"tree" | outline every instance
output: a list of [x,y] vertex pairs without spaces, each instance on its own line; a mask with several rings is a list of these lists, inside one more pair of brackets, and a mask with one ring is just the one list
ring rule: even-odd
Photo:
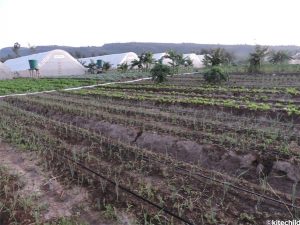
[[123,63],[119,65],[118,66],[118,70],[119,70],[124,73],[125,72],[127,71],[129,67],[127,63]]
[[161,63],[156,63],[152,69],[151,68],[150,72],[152,76],[152,80],[157,83],[161,83],[167,80],[167,75],[169,75],[171,71],[170,67]]
[[256,45],[254,52],[250,53],[249,61],[250,63],[249,69],[248,69],[250,73],[255,73],[260,71],[261,64],[263,59],[269,54],[269,48],[264,46]]
[[153,53],[149,52],[145,52],[143,53],[142,53],[140,57],[141,59],[142,65],[144,65],[146,70],[147,72],[148,70],[149,69],[151,64],[153,64],[154,59],[153,58]]
[[19,55],[19,51],[21,47],[21,45],[17,42],[15,43],[14,44],[14,45],[12,49],[13,51],[16,55],[17,57],[21,56]]
[[193,62],[190,58],[186,57],[185,59],[184,57],[184,66],[187,67],[192,67],[193,66]]
[[32,45],[29,43],[28,42],[28,47],[29,49],[31,54],[34,54],[36,51],[36,46]]
[[111,68],[111,64],[108,62],[104,62],[102,67],[103,71],[107,71]]
[[278,51],[273,51],[270,53],[269,62],[273,64],[282,64],[291,59],[293,58],[289,55],[289,53],[285,51],[280,50]]
[[164,58],[167,58],[171,60],[172,61],[168,63],[171,65],[172,69],[172,74],[178,73],[180,65],[184,65],[184,62],[183,55],[176,52],[172,50],[168,51],[166,55],[165,54]]
[[138,59],[134,59],[131,63],[131,69],[135,67],[137,67],[140,71],[143,67],[143,63],[140,57]]
[[228,52],[223,48],[217,48],[215,49],[211,49],[208,53],[204,55],[203,63],[207,66],[218,66],[222,64],[230,64],[232,63],[234,59],[234,55],[233,54]]
[[88,72],[92,74],[96,74],[98,71],[98,69],[96,64],[92,59],[91,61],[86,67],[85,63],[81,63],[83,62],[80,63],[85,67],[88,68]]
[[141,54],[138,57],[138,59],[133,60],[131,64],[131,68],[138,67],[138,69],[144,69],[144,67],[146,71],[148,71],[150,67],[151,63],[152,65],[154,61],[153,58],[153,54],[150,52],[145,52]]
[[204,79],[209,83],[214,83],[214,84],[223,82],[228,80],[228,75],[221,67],[217,66],[213,66],[207,70],[204,74]]

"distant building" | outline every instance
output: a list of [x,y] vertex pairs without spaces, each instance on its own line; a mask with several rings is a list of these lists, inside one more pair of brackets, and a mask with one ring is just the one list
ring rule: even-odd
[[54,50],[46,52],[25,56],[8,60],[5,63],[6,66],[10,68],[10,69],[14,74],[14,76],[25,77],[29,77],[30,75],[29,68],[30,70],[29,60],[37,60],[37,67],[39,71],[40,76],[48,76],[46,77],[59,76],[81,75],[85,74],[85,68],[74,58],[70,54],[63,50]]

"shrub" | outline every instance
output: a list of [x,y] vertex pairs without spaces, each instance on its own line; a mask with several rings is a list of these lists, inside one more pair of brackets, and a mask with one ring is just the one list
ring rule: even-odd
[[167,80],[167,74],[168,76],[171,72],[171,70],[169,66],[161,64],[162,63],[157,63],[150,71],[150,72],[152,76],[152,80],[156,82],[157,83],[161,83]]
[[228,80],[228,74],[221,68],[217,66],[213,66],[204,73],[204,78],[206,82],[213,83],[220,83]]

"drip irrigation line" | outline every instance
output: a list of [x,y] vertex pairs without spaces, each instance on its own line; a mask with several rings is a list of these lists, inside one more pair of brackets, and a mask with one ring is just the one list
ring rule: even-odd
[[61,156],[66,159],[79,166],[83,169],[107,181],[113,185],[118,187],[120,189],[132,195],[137,198],[142,200],[147,203],[153,206],[171,216],[189,225],[195,225],[195,224],[184,218],[183,218],[176,214],[163,207],[162,207],[155,203],[139,195],[127,188],[121,185],[117,184],[113,181],[97,172],[87,167],[81,163],[74,160],[64,155],[60,154],[57,152],[58,155]]
[[[291,207],[296,209],[300,209],[300,207],[296,205],[291,204],[283,201],[278,200],[273,198],[256,192],[228,183],[230,182],[225,182],[202,174],[198,172],[199,173],[190,173],[192,172],[179,166],[175,166],[174,165],[175,169],[182,171],[187,175],[189,176],[192,175],[204,178],[211,181],[224,185],[230,186],[230,187],[247,193],[259,197],[275,202],[279,204],[280,204]],[[145,159],[145,161],[150,162],[151,160],[151,159],[148,158],[150,157],[142,156],[143,159]],[[153,160],[151,161],[155,161],[162,164],[166,164],[164,162],[157,160]],[[200,181],[200,180],[195,177],[196,180]]]
[[[291,207],[295,209],[300,209],[300,207],[274,198],[268,196],[252,191],[245,188],[239,187],[235,185],[213,178],[212,178],[200,173],[192,173],[186,169],[183,168],[179,166],[175,166],[176,169],[179,170],[183,171],[186,175],[194,175],[196,180],[201,181],[195,177],[197,177],[197,176],[220,184],[230,186],[230,187],[240,191],[246,192],[246,193],[272,201],[282,205]],[[142,156],[141,158],[148,162],[153,161],[155,161],[162,164],[165,164],[166,163],[156,159],[150,159],[150,158],[146,156]],[[64,126],[65,125],[70,126],[70,125],[63,122],[54,120],[47,118],[47,121],[50,121],[54,123],[59,123],[60,126]],[[78,130],[76,129],[72,131],[77,133],[82,135],[82,134],[79,130],[81,129],[85,130],[89,132],[90,131],[82,128],[78,128],[80,129]],[[159,207],[163,209],[162,207],[158,206]]]
[[[299,210],[300,208],[299,206],[288,203],[271,197],[252,191],[245,188],[239,187],[228,182],[225,182],[205,175],[198,172],[199,173],[190,173],[192,172],[179,166],[175,166],[176,169],[184,172],[188,176],[192,175],[196,176],[195,179],[201,182],[202,181],[196,178],[197,176],[220,184],[229,186],[237,190],[245,192],[249,194],[257,196],[282,205],[291,207]],[[44,121],[49,121],[53,123],[54,123],[54,125],[58,123],[60,127],[62,127],[66,125],[70,128],[70,124],[67,124],[63,122],[54,120],[48,118]],[[150,157],[144,156],[140,156],[139,157],[148,162],[153,161],[157,162],[161,164],[165,164],[165,162],[155,159],[150,159]],[[78,127],[73,127],[76,129],[72,130],[81,135],[84,135],[79,131],[81,130],[89,132],[91,131]],[[197,169],[200,170],[202,169]]]

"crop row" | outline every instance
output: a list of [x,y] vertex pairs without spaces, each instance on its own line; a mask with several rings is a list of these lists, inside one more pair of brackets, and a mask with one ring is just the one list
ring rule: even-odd
[[300,110],[298,106],[291,104],[284,106],[276,104],[266,103],[260,103],[248,101],[237,101],[229,99],[202,98],[200,97],[185,97],[176,99],[174,96],[168,95],[162,96],[158,96],[154,94],[136,93],[132,93],[132,95],[128,95],[128,94],[124,92],[110,91],[105,91],[97,89],[92,90],[84,90],[74,91],[74,93],[81,95],[86,95],[102,97],[108,97],[125,100],[142,101],[150,101],[154,102],[158,104],[178,104],[192,106],[214,106],[223,107],[231,109],[244,110],[248,110],[253,112],[258,111],[266,112],[270,111],[272,112],[285,114],[291,116],[296,115],[300,115]]
[[206,107],[198,108],[176,105],[177,106],[169,105],[164,105],[156,104],[155,102],[137,101],[124,100],[124,99],[111,98],[108,96],[99,97],[95,96],[82,95],[78,99],[78,95],[70,92],[66,92],[62,93],[58,92],[57,93],[45,94],[42,96],[49,96],[56,99],[65,99],[72,102],[76,99],[76,101],[83,102],[97,106],[102,105],[116,105],[124,107],[128,107],[132,109],[136,109],[144,111],[152,111],[158,113],[169,113],[172,115],[176,115],[198,119],[202,119],[204,121],[216,121],[220,123],[227,124],[230,126],[236,126],[239,130],[242,127],[252,128],[255,129],[260,127],[265,128],[271,131],[278,130],[282,130],[284,131],[297,129],[298,125],[289,121],[281,121],[280,115],[272,119],[269,117],[262,118],[251,114],[246,116],[242,115],[238,115],[227,112],[223,110]]
[[146,90],[142,89],[138,90],[123,88],[125,89],[119,88],[116,89],[112,88],[102,87],[96,89],[108,92],[126,92],[127,95],[141,94],[142,95],[157,95],[160,97],[169,97],[171,96],[175,98],[188,98],[211,99],[217,99],[226,101],[231,100],[229,101],[234,101],[238,104],[243,104],[248,103],[255,104],[253,103],[260,104],[267,104],[271,107],[279,107],[283,108],[291,106],[298,107],[299,109],[300,101],[298,100],[294,100],[287,96],[259,94],[240,94],[237,96],[233,96],[232,94],[228,93],[219,94],[215,93],[203,93],[185,92],[167,91],[165,90],[161,91],[158,89],[154,91]]
[[[97,120],[99,121],[104,120],[113,123],[122,124],[126,126],[134,126],[138,128],[142,128],[146,131],[158,132],[162,134],[169,134],[192,140],[201,144],[214,143],[238,151],[260,150],[270,152],[268,153],[275,152],[282,154],[291,154],[288,150],[288,144],[290,143],[291,139],[286,139],[275,134],[253,133],[239,133],[235,131],[228,131],[224,133],[224,130],[218,128],[214,129],[202,126],[194,121],[182,120],[178,117],[173,120],[167,117],[157,117],[153,116],[154,121],[148,121],[144,118],[150,118],[145,114],[134,114],[134,112],[130,112],[124,115],[124,110],[119,111],[116,109],[110,110],[110,108],[100,110],[97,108],[85,107],[81,107],[78,105],[72,105],[53,101],[27,98],[10,98],[7,101],[16,106],[28,110],[32,110],[42,115],[54,118],[65,118],[71,118],[67,115],[72,115],[74,117],[81,117],[81,120],[86,122],[82,124],[76,124],[79,126],[86,126],[83,124],[90,123],[88,120],[93,121]],[[96,127],[91,126],[90,129],[94,130],[101,133],[101,130],[97,130]],[[71,123],[78,123],[74,120],[67,120]],[[294,141],[296,136],[292,137]]]
[[[219,121],[215,118],[211,118],[211,112],[208,116],[203,113],[191,115],[179,114],[178,111],[165,111],[158,109],[157,110],[153,109],[145,108],[140,105],[136,106],[131,105],[129,106],[123,106],[113,102],[101,102],[90,99],[86,99],[74,98],[74,96],[53,95],[35,96],[30,97],[54,104],[59,102],[60,103],[66,105],[82,107],[91,111],[103,111],[114,114],[120,114],[136,118],[139,116],[159,122],[166,122],[195,130],[209,131],[216,132],[233,131],[242,134],[244,133],[248,135],[254,134],[262,136],[264,138],[275,137],[280,139],[282,135],[287,139],[285,135],[290,134],[290,138],[295,138],[296,136],[294,131],[290,128],[280,127],[281,128],[272,127],[270,131],[256,126],[249,128],[249,124],[242,124],[239,126],[235,126],[231,123],[230,125],[223,121]],[[253,122],[251,122],[252,126],[253,126]]]
[[155,85],[151,84],[145,85],[136,84],[138,85],[127,84],[124,84],[120,85],[114,85],[104,86],[101,88],[112,89],[131,89],[135,90],[156,91],[165,91],[189,93],[200,93],[198,94],[213,93],[246,93],[263,94],[261,93],[268,94],[282,94],[299,95],[300,93],[298,88],[280,88],[276,87],[272,88],[255,88],[237,87],[217,86],[205,85],[201,85],[197,87],[181,87],[169,85]]
[[[161,205],[173,210],[180,215],[187,217],[191,221],[202,221],[205,223],[212,219],[221,222],[226,218],[242,219],[242,212],[247,208],[235,208],[239,205],[244,204],[245,198],[250,202],[257,206],[257,199],[238,193],[231,189],[226,189],[221,185],[200,182],[191,176],[184,174],[174,173],[174,165],[179,164],[170,159],[166,158],[141,149],[122,144],[73,126],[56,122],[18,109],[4,104],[1,108],[2,116],[0,120],[0,126],[1,136],[17,144],[21,144],[26,146],[33,150],[40,151],[52,158],[48,163],[52,163],[57,160],[64,161],[67,166],[64,159],[60,158],[63,154],[75,160],[114,180],[120,185],[126,186],[148,199],[157,202]],[[135,205],[136,209],[140,209],[140,206],[130,198],[123,199],[121,194],[115,189],[115,194],[119,197],[120,201],[125,201]],[[255,211],[250,209],[248,205],[246,214],[256,215],[254,218],[268,218],[268,215],[257,215]],[[276,210],[282,217],[286,216],[284,208],[280,208],[275,209],[272,205],[269,205],[270,210]],[[79,173],[77,168],[72,165],[68,165],[76,178],[76,172]],[[106,182],[100,181],[103,190],[109,187]],[[136,210],[135,213],[145,213],[144,209],[140,211]],[[79,150],[75,151],[76,146],[81,143]],[[164,164],[157,163],[157,160],[163,161]],[[218,208],[226,205],[220,212]],[[260,200],[259,205],[266,204]],[[150,210],[146,206],[142,206],[146,209]],[[159,219],[165,219],[162,215]],[[217,211],[222,213],[217,215]],[[152,160],[145,161],[147,158]]]

